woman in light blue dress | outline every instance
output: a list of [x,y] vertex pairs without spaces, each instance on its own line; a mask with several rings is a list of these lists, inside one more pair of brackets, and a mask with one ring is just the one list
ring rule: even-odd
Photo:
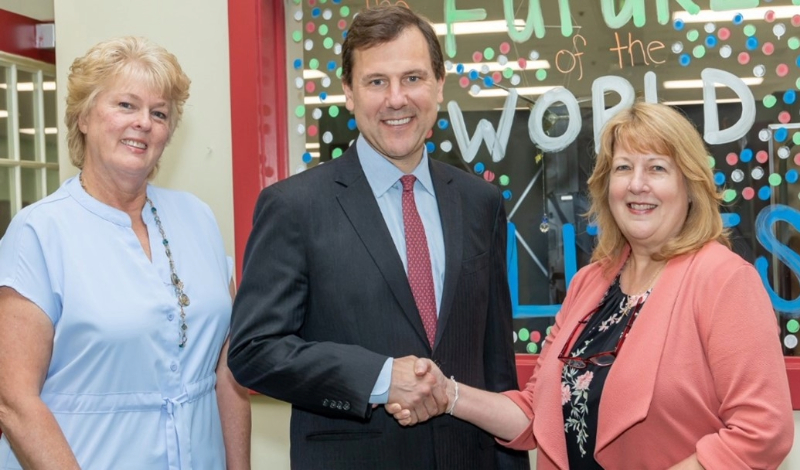
[[232,262],[225,254],[218,227],[210,208],[190,194],[158,188],[149,184],[164,149],[181,118],[190,82],[171,53],[143,38],[124,37],[99,44],[72,64],[68,85],[66,120],[71,160],[82,172],[64,183],[54,194],[22,210],[13,220],[0,244],[0,430],[0,469],[40,468],[55,469],[249,469],[250,407],[247,392],[235,383],[225,363],[232,288]]

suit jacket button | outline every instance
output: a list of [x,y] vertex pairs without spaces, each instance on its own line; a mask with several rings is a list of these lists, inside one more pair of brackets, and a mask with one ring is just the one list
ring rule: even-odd
[[324,399],[323,402],[323,406],[327,407],[328,405],[329,407],[329,401],[328,399]]
[[344,406],[343,404],[343,409],[346,411],[350,409],[350,405],[349,401],[345,401]]
[[343,407],[343,403],[340,401],[338,401],[336,407],[337,409],[341,410]]

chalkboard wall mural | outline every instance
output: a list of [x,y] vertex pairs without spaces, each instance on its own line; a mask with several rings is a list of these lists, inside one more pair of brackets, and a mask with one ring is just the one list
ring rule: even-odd
[[[723,221],[732,231],[736,251],[756,266],[779,317],[785,354],[796,355],[800,328],[800,106],[796,100],[800,85],[800,0],[365,0],[286,0],[290,101],[290,141],[303,141],[290,159],[295,173],[340,156],[357,135],[357,123],[345,108],[341,83],[341,46],[352,18],[364,7],[395,3],[418,11],[434,23],[446,55],[445,101],[426,143],[429,155],[474,173],[502,189],[509,217],[509,276],[515,308],[515,344],[518,352],[538,353],[574,271],[588,262],[597,229],[583,215],[588,208],[585,185],[592,168],[598,133],[606,120],[637,99],[667,103],[681,109],[696,125],[708,145],[708,160],[725,201]],[[748,342],[746,330],[738,340]]]

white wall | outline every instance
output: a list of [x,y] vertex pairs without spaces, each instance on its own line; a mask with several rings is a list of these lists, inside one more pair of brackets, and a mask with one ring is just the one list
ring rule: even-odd
[[0,0],[0,9],[9,11],[41,21],[52,21],[54,18],[53,0]]

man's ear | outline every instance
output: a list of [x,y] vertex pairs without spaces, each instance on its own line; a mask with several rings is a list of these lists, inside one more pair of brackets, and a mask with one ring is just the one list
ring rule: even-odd
[[345,105],[348,110],[352,113],[354,110],[355,106],[354,104],[352,88],[348,85],[343,82],[342,85],[346,100]]

